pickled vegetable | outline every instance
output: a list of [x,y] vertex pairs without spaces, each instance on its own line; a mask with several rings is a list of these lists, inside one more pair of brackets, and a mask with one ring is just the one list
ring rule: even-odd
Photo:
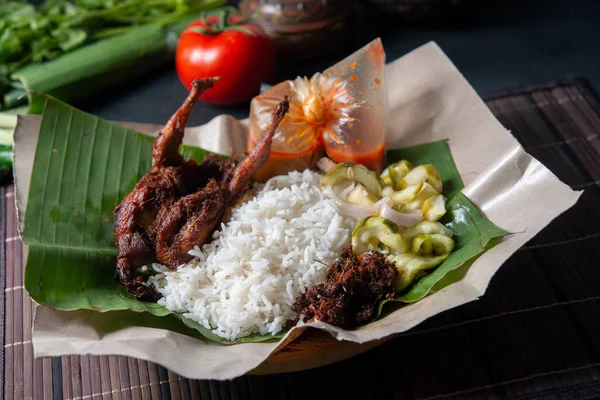
[[426,182],[421,182],[421,188],[416,196],[409,202],[403,207],[404,212],[407,212],[411,210],[416,210],[420,209],[425,201],[430,198],[439,194],[432,185]]
[[399,234],[400,238],[395,244],[395,248],[399,254],[394,257],[399,276],[397,283],[397,291],[404,290],[415,280],[417,276],[441,264],[450,254],[454,248],[455,243],[452,238],[453,232],[438,222],[425,221],[405,230]]
[[396,190],[400,190],[405,188],[408,184],[403,178],[413,169],[413,165],[407,160],[403,160],[393,164],[388,167],[391,186]]
[[453,232],[440,223],[438,222],[424,221],[420,223],[403,231],[403,235],[407,237],[414,237],[421,234],[439,234],[451,237],[453,236]]
[[429,270],[439,265],[447,258],[449,254],[439,255],[441,256],[426,257],[418,256],[411,254],[401,254],[393,258],[393,260],[399,273],[396,283],[396,291],[399,292],[410,286],[415,279],[418,273]]
[[440,255],[449,254],[452,250],[454,246],[454,241],[450,238],[444,235],[438,234],[433,234],[429,235],[417,235],[413,240],[411,248],[411,253],[417,255],[429,256],[430,255]]
[[373,196],[377,199],[375,201],[381,197],[381,192],[383,187],[383,183],[380,177],[376,173],[361,165],[350,163],[341,163],[332,168],[324,177],[321,182],[321,186],[334,186],[348,180],[359,183]]
[[359,183],[351,191],[348,197],[348,201],[353,204],[359,205],[370,206],[374,205],[377,202],[378,198],[374,195],[370,193],[366,190],[365,186]]
[[444,196],[440,194],[441,195],[436,195],[429,198],[424,201],[421,207],[421,211],[424,218],[429,221],[436,221],[440,219],[446,213],[445,200]]
[[388,255],[389,259],[394,261],[398,272],[396,291],[404,291],[414,282],[429,273],[449,256],[454,248],[453,232],[437,221],[446,214],[446,200],[441,192],[443,188],[441,175],[435,166],[428,164],[414,167],[409,161],[403,160],[387,167],[379,177],[364,166],[351,163],[338,164],[330,168],[322,181],[322,186],[331,187],[339,198],[352,207],[358,207],[371,215],[363,219],[357,224],[352,234],[352,245],[354,253],[358,255],[371,251],[380,251]]
[[407,185],[420,183],[421,182],[426,182],[432,186],[438,193],[442,193],[443,188],[442,183],[441,177],[439,171],[432,165],[429,164],[425,165],[420,165],[416,167],[406,174],[403,178],[403,180]]
[[392,188],[388,186],[384,187],[382,191],[382,196],[390,198],[395,205],[398,204],[402,205],[407,204],[413,201],[421,191],[423,187],[423,183],[418,183],[420,184],[410,185],[400,191],[396,191]]
[[392,181],[389,172],[389,167],[385,169],[384,170],[380,176],[385,186],[392,186]]
[[379,237],[380,242],[384,245],[390,250],[394,253],[407,253],[411,250],[411,245],[410,241],[406,240],[401,234],[395,233],[387,233]]
[[367,217],[359,222],[354,229],[352,233],[352,243],[354,254],[361,254],[373,250],[381,250],[381,238],[388,234],[392,234],[397,231],[397,226],[384,218],[380,217]]
[[423,221],[423,214],[421,210],[406,212],[401,211],[401,208],[397,209],[398,205],[391,207],[387,205],[383,205],[381,208],[380,213],[381,216],[395,223],[399,226],[404,227],[408,227],[413,226]]

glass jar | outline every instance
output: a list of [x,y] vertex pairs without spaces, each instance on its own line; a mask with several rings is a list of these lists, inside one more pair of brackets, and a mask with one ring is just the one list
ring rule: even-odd
[[240,4],[240,8],[246,16],[258,12],[256,20],[273,40],[278,56],[284,59],[308,59],[332,53],[332,49],[339,50],[345,47],[350,37],[349,30],[351,12],[354,6],[354,0],[243,0]]

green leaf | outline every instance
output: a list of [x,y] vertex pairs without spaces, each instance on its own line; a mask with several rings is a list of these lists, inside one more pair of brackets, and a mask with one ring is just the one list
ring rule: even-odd
[[0,165],[3,166],[11,168],[12,166],[12,145],[8,144],[0,144]]
[[75,30],[59,31],[56,36],[59,40],[59,47],[64,51],[68,51],[80,46],[87,38],[87,34],[84,30],[78,29]]
[[[156,303],[142,302],[130,296],[116,279],[116,251],[113,227],[113,210],[144,174],[150,170],[153,138],[85,113],[51,97],[43,97],[46,101],[35,156],[24,223],[23,238],[29,249],[25,275],[25,288],[36,302],[61,310],[86,309],[132,316],[132,323],[153,326],[157,325],[192,336],[227,344],[234,343],[219,337],[203,326],[180,314],[172,313]],[[504,233],[491,224],[461,193],[450,200],[446,223],[456,234],[457,250],[434,272],[422,279],[398,300],[406,302],[414,301],[461,278],[470,262],[492,243],[489,238],[498,237]],[[446,142],[436,142],[389,152],[388,159],[406,158],[416,164],[430,162],[437,166],[447,187],[452,193],[461,189],[462,185]],[[199,161],[209,152],[198,148],[182,145],[181,152],[185,158]],[[239,342],[277,341],[286,333],[281,332],[275,336],[258,334],[243,338]]]

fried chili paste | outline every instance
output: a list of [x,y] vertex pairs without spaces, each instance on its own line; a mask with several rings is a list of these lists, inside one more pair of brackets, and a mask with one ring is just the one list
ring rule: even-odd
[[332,266],[325,282],[312,286],[296,300],[293,310],[298,314],[298,319],[306,322],[314,320],[325,322],[344,329],[354,328],[367,323],[375,318],[379,301],[393,298],[395,291],[395,283],[398,273],[393,262],[388,261],[385,255],[379,252],[373,251],[360,255],[353,254],[351,244],[343,248],[341,255]]

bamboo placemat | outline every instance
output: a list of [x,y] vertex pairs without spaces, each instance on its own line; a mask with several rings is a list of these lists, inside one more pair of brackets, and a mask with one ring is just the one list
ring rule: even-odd
[[3,382],[0,388],[5,399],[224,399],[251,399],[360,398],[364,399],[535,398],[545,399],[566,398],[588,399],[600,397],[600,209],[600,102],[582,79],[569,81],[490,96],[487,103],[496,116],[520,141],[526,149],[574,189],[586,189],[577,205],[556,220],[514,255],[497,273],[482,299],[436,316],[415,328],[368,352],[340,363],[308,371],[266,376],[246,376],[227,382],[190,380],[182,378],[156,364],[124,357],[74,356],[36,360],[32,357],[31,332],[32,302],[23,289],[23,245],[17,236],[13,186],[0,187],[0,207],[3,220],[0,232],[0,256],[5,267],[0,271],[0,284],[6,289],[0,299],[3,326],[0,332],[6,345],[0,354]]

